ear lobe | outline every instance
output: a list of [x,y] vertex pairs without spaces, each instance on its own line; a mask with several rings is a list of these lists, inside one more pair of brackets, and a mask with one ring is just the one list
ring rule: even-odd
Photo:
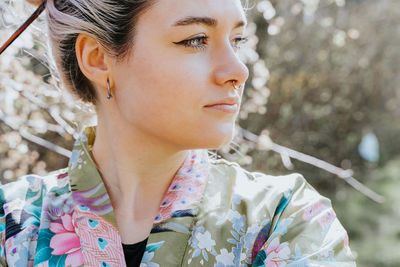
[[106,80],[110,75],[110,67],[106,58],[107,55],[104,49],[94,37],[88,34],[84,33],[80,33],[77,38],[75,45],[75,50],[78,64],[83,74],[92,82],[103,88],[107,86]]

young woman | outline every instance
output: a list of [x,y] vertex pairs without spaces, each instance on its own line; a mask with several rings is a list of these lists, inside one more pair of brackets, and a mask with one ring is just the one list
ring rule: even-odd
[[98,126],[86,128],[75,143],[68,167],[42,177],[28,175],[0,188],[0,229],[1,243],[0,266],[126,266],[178,266],[350,266],[355,266],[348,244],[347,234],[337,219],[328,199],[321,196],[298,174],[276,177],[244,171],[238,164],[208,158],[207,149],[214,149],[230,142],[248,71],[237,55],[244,33],[246,19],[241,0],[46,0],[45,6],[53,54],[64,86],[83,100],[94,104],[98,117]]

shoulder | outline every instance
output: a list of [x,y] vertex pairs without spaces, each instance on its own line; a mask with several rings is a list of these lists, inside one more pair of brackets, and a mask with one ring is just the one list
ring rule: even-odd
[[[237,221],[242,218],[242,225],[247,225],[246,235],[252,232],[252,259],[257,266],[267,266],[276,260],[277,264],[291,263],[303,266],[337,266],[339,261],[341,266],[355,266],[348,243],[347,233],[337,218],[328,198],[322,196],[306,181],[302,175],[296,173],[280,176],[273,176],[258,172],[250,172],[244,169],[237,164],[224,160],[213,160],[211,166],[209,188],[209,200],[205,201],[208,214],[223,213],[229,214],[223,218],[233,221],[233,228],[238,225]],[[276,253],[283,257],[273,259],[268,255]],[[217,196],[222,195],[222,202]]]
[[65,178],[67,178],[68,174],[67,172],[68,168],[61,169],[50,172],[43,176],[32,174],[25,175],[20,177],[14,182],[8,183],[0,186],[0,203],[1,213],[4,213],[4,207],[8,203],[21,203],[16,206],[25,205],[31,201],[28,200],[33,199],[37,200],[51,190],[55,190],[63,184],[65,184]]
[[239,164],[222,159],[211,160],[211,165],[210,174],[211,180],[218,179],[218,180],[226,183],[228,182],[232,185],[232,189],[234,193],[245,196],[248,195],[252,195],[256,192],[262,192],[266,194],[283,194],[289,191],[294,192],[302,189],[305,187],[312,191],[315,191],[302,175],[298,173],[276,176],[270,175],[260,172],[251,172],[241,167]]
[[[44,199],[50,192],[54,192],[54,196],[66,190],[61,189],[68,185],[68,176],[67,172],[68,168],[64,168],[49,173],[43,176],[30,174],[19,177],[17,181],[6,184],[0,186],[0,266],[3,266],[7,257],[7,263],[13,266],[21,266],[26,264],[19,262],[25,260],[25,255],[33,261],[33,255],[29,254],[22,254],[20,255],[12,252],[17,249],[21,251],[35,251],[39,228],[42,222],[41,215],[43,208]],[[20,260],[19,256],[23,257]]]
[[[212,208],[215,204],[216,196],[220,196],[221,204],[228,209],[234,209],[240,213],[245,213],[248,219],[258,221],[266,218],[271,219],[276,215],[277,210],[286,208],[293,196],[300,196],[306,202],[315,201],[321,197],[318,193],[305,179],[301,174],[295,173],[279,176],[270,175],[260,172],[251,172],[241,167],[239,164],[222,159],[211,160],[211,164],[207,189],[204,202],[205,206]],[[304,191],[308,192],[303,195]]]

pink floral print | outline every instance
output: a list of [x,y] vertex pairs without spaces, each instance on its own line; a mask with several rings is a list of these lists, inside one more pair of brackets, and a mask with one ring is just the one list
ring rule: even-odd
[[303,219],[306,221],[310,221],[311,220],[322,212],[325,208],[325,206],[320,202],[318,202],[310,206],[306,207],[303,215]]
[[289,258],[290,253],[289,244],[288,242],[280,243],[279,238],[274,238],[267,246],[265,249],[267,256],[266,260],[265,258],[266,267],[286,266],[286,263]]
[[65,262],[65,266],[73,266],[71,267],[79,266],[83,264],[83,256],[82,254],[80,240],[78,236],[75,231],[75,228],[73,224],[73,218],[70,214],[66,214],[61,217],[62,223],[58,223],[54,222],[50,223],[50,231],[56,234],[52,238],[50,242],[50,247],[53,248],[52,255],[62,255],[67,254]]

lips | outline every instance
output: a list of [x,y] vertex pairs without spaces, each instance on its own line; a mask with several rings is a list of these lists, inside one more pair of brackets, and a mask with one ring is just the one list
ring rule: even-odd
[[210,107],[220,105],[238,105],[239,101],[239,97],[229,97],[222,99],[213,103],[205,105],[205,107]]
[[204,106],[205,109],[210,110],[222,112],[227,113],[235,113],[238,111],[239,103],[239,98],[237,97],[228,97],[215,102]]

